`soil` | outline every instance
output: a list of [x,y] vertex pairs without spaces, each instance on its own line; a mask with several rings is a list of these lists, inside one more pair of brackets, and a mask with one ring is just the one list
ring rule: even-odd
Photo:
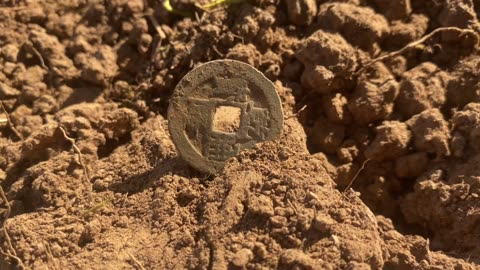
[[[77,0],[59,1],[3,0],[0,9],[0,166],[0,269],[480,269],[480,46],[480,0],[342,0],[231,1],[205,12],[199,7],[211,1],[170,0],[173,10],[168,11],[160,0]],[[274,83],[285,113],[284,129],[279,139],[259,144],[228,161],[224,169],[213,176],[198,173],[179,157],[169,135],[166,111],[175,85],[189,71],[204,62],[224,58],[240,60],[257,68]],[[448,28],[399,55],[365,67],[370,60],[397,50],[440,27],[456,27],[470,31]]]

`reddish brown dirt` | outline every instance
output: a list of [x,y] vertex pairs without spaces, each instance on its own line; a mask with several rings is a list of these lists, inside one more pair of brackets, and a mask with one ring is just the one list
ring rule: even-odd
[[[480,55],[478,42],[480,7],[479,0],[346,0],[342,1],[314,0],[254,1],[228,5],[206,13],[194,5],[211,1],[171,0],[172,6],[195,15],[190,18],[168,12],[160,1],[126,0],[98,1],[79,0],[59,1],[3,0],[0,12],[0,96],[5,112],[0,108],[0,184],[7,200],[0,195],[0,269],[378,269],[480,269]],[[215,175],[201,175],[179,158],[168,134],[165,112],[173,89],[182,76],[202,62],[225,58],[236,59],[255,66],[274,82],[287,116],[280,139],[260,144],[228,162],[224,170]],[[440,27],[457,27],[475,32],[445,31],[400,55],[372,65],[359,74],[355,74],[373,58],[398,49]]]

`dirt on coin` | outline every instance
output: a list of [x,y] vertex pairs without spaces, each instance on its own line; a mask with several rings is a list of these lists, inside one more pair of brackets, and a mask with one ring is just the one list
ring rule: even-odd
[[[0,269],[406,269],[480,269],[480,135],[480,1],[476,0],[294,0],[276,1],[110,0],[71,0],[61,1],[5,0],[0,7]],[[167,111],[176,84],[190,71],[205,62],[228,58],[251,64],[273,82],[281,101],[285,118],[280,138],[259,144],[228,160],[224,168],[216,174],[202,174],[178,156],[168,130]],[[375,63],[369,61],[398,50],[439,28],[445,29],[397,55]],[[237,126],[220,125],[232,132]]]

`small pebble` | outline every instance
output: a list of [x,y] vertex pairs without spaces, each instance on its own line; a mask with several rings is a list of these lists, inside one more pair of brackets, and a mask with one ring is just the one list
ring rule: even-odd
[[247,265],[253,258],[253,252],[249,249],[242,249],[237,252],[232,260],[232,264],[235,266],[239,267],[243,267]]

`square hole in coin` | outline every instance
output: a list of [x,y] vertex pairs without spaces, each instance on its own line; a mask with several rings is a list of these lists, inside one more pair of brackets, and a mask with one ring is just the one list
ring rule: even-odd
[[239,107],[229,106],[217,106],[215,112],[213,122],[213,130],[228,133],[233,133],[237,132],[240,126],[240,122],[241,110]]

